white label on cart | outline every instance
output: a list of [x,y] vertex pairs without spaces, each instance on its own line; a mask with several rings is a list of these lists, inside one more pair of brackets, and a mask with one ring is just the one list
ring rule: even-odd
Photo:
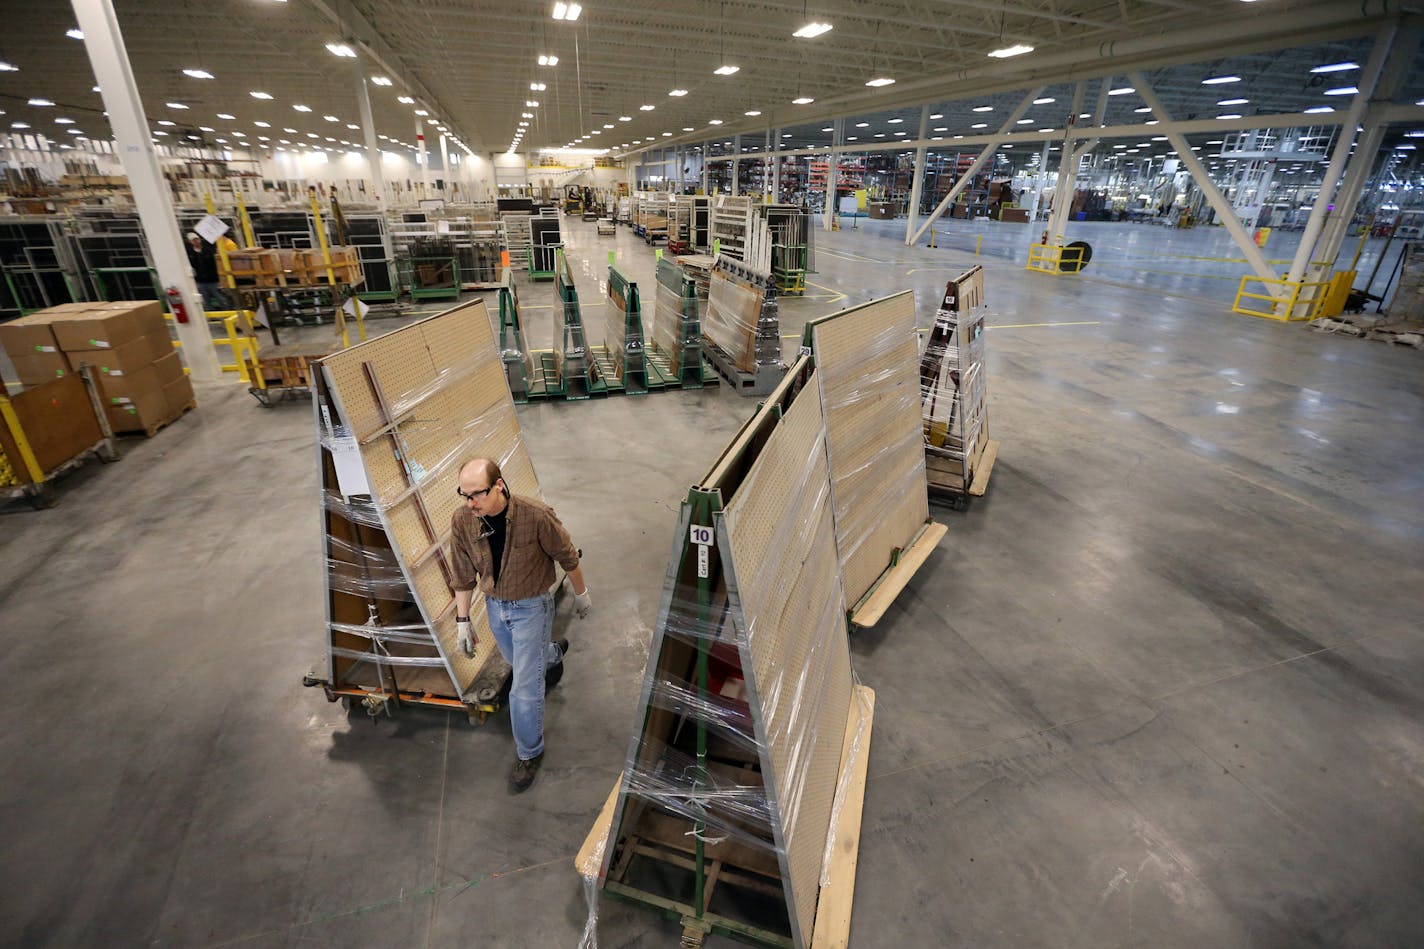
[[372,493],[366,474],[359,446],[353,435],[336,435],[332,440],[331,447],[340,493],[347,497],[355,495],[368,495]]
[[696,545],[707,546],[713,544],[713,530],[710,526],[696,525],[691,525],[690,532],[691,542]]
[[697,547],[698,555],[697,576],[700,578],[708,578],[710,574],[709,563],[709,546],[699,544]]

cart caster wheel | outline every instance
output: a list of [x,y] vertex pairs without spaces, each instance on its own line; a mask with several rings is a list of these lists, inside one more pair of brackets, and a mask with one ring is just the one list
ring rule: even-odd
[[112,463],[116,462],[121,458],[116,447],[110,444],[107,444],[100,447],[97,451],[97,456],[102,463]]
[[304,675],[302,678],[302,686],[310,688],[315,687],[322,684],[323,680],[311,675]]
[[468,719],[470,724],[475,727],[482,726],[485,722],[487,718],[487,713],[481,710],[473,710],[468,713]]
[[54,491],[47,485],[33,486],[26,490],[26,500],[34,510],[42,510],[53,508],[57,503],[57,498]]
[[967,509],[968,505],[968,499],[962,496],[957,496],[951,499],[950,504],[951,509],[955,511],[963,511]]
[[349,712],[355,708],[355,703],[352,696],[342,696],[340,700],[343,709]]

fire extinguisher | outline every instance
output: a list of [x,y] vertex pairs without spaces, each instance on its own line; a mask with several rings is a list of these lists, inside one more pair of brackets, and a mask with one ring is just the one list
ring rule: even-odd
[[189,318],[180,291],[176,287],[168,286],[165,291],[168,305],[177,323],[188,324]]

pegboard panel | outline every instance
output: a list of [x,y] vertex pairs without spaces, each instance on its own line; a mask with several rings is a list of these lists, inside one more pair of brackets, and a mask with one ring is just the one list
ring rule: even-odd
[[723,513],[746,636],[745,644],[762,740],[774,786],[767,792],[775,799],[790,880],[785,881],[801,932],[809,935],[813,926],[822,860],[840,764],[840,757],[853,686],[833,521],[827,502],[828,479],[822,411],[815,388],[809,388],[791,405]]
[[[538,481],[524,444],[485,304],[477,300],[324,359],[325,374],[342,412],[340,422],[362,440],[387,426],[362,366],[369,363],[396,415],[399,441],[386,432],[360,447],[363,464],[381,510],[383,527],[393,547],[399,551],[412,596],[435,628],[457,696],[467,690],[496,650],[481,597],[477,593],[471,615],[479,641],[474,658],[465,657],[458,647],[449,587],[436,555],[416,562],[435,542],[447,549],[451,516],[461,502],[455,493],[459,466],[470,456],[485,455],[508,460],[507,478],[516,491],[540,497]],[[420,486],[408,496],[409,480],[401,459],[411,468]],[[429,525],[420,516],[419,503],[425,503]]]
[[910,290],[810,323],[822,404],[826,415],[827,443],[837,535],[847,602],[855,604],[890,564],[893,549],[907,546],[930,515],[924,473],[914,298]]
[[420,323],[405,328],[329,356],[322,360],[322,365],[335,395],[340,403],[345,421],[357,438],[362,439],[383,426],[384,420],[366,377],[362,364],[371,363],[387,398],[393,406],[423,379],[428,381],[434,378],[434,367],[427,348],[418,330]]

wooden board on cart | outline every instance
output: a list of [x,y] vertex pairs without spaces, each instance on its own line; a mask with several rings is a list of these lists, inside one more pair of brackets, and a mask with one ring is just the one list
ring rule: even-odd
[[833,506],[847,602],[858,606],[873,589],[900,590],[909,579],[903,567],[924,559],[899,560],[930,524],[920,401],[914,294],[907,291],[808,322],[805,335],[814,355],[826,419]]
[[477,593],[471,613],[478,641],[474,657],[466,656],[457,644],[451,571],[446,556],[452,514],[460,502],[455,492],[459,467],[467,457],[482,455],[497,459],[507,483],[518,493],[540,498],[540,487],[523,441],[484,301],[476,300],[324,358],[313,381],[325,506],[329,634],[328,695],[349,683],[365,684],[374,670],[395,675],[396,685],[379,675],[375,679],[400,698],[400,675],[437,676],[445,688],[426,704],[463,704],[474,715],[479,703],[470,694],[496,653],[482,596]]
[[[809,357],[802,356],[690,494],[682,507],[642,690],[639,717],[616,798],[581,850],[580,871],[598,879],[607,894],[679,914],[684,924],[684,945],[697,945],[708,931],[769,945],[806,949],[814,939],[821,909],[834,905],[847,922],[858,828],[838,825],[835,818],[858,819],[868,741],[869,700],[852,679],[833,515],[825,501],[830,485],[823,404]],[[760,915],[739,915],[739,901],[723,892],[730,888],[772,897]],[[822,874],[829,841],[838,855],[836,886],[823,898]]]

